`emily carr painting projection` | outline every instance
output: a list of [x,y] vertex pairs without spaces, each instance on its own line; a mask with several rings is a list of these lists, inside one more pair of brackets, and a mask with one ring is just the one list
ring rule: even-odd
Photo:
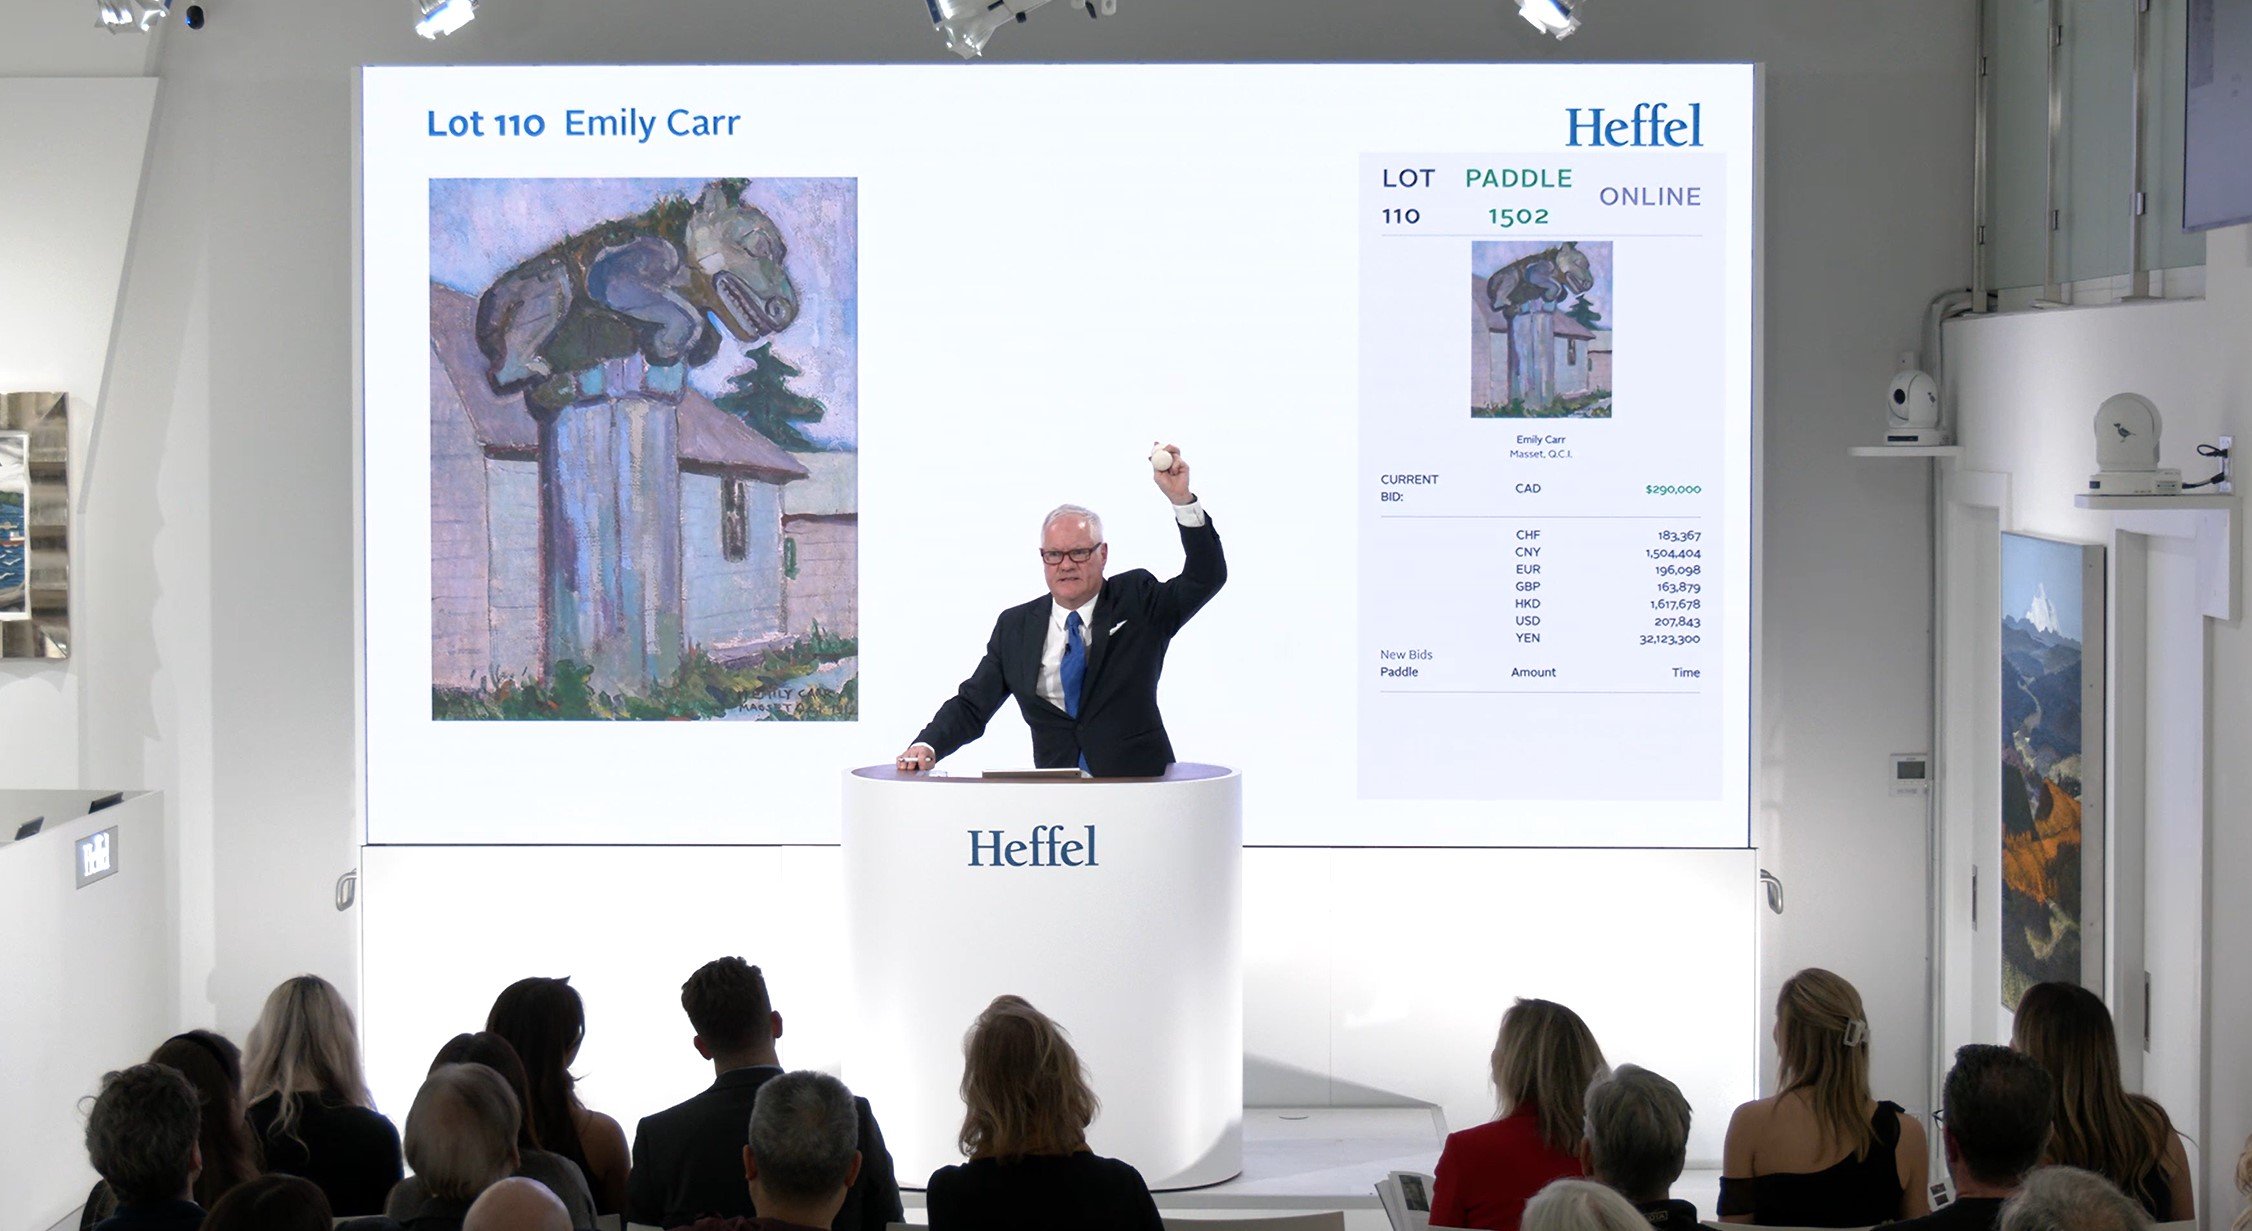
[[[842,771],[892,760],[977,662],[1000,610],[1040,595],[1039,519],[1067,501],[1101,512],[1111,571],[1177,572],[1182,546],[1146,459],[1155,440],[1177,444],[1228,554],[1229,584],[1172,642],[1160,698],[1178,756],[1241,768],[1252,843],[1742,846],[1748,837],[1756,77],[1749,66],[948,66],[365,69],[361,83],[365,759],[370,842],[834,842]],[[1024,726],[1010,705],[942,771],[1028,765]]]

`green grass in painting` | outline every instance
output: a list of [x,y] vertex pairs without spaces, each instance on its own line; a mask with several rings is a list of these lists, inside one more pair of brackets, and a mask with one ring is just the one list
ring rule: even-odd
[[1473,418],[1537,419],[1546,418],[1610,418],[1612,414],[1610,403],[1611,393],[1606,390],[1561,398],[1543,407],[1529,407],[1519,398],[1504,404],[1498,403],[1472,407],[1471,414]]
[[845,681],[840,690],[807,685],[786,698],[777,692],[782,684],[857,653],[856,639],[828,634],[817,626],[807,635],[772,648],[754,661],[724,666],[697,648],[689,649],[673,679],[644,695],[614,694],[590,687],[590,667],[571,662],[558,663],[550,681],[504,678],[470,689],[438,687],[432,690],[432,717],[438,720],[687,720],[720,718],[748,704],[763,704],[771,721],[849,721],[857,719],[857,676]]

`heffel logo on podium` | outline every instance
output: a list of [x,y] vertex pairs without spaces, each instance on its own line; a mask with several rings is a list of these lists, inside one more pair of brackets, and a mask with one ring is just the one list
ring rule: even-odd
[[1083,827],[1083,838],[1064,839],[1065,827],[1061,825],[1035,825],[1029,838],[1011,838],[1001,829],[967,831],[970,842],[969,867],[1096,867],[1096,826],[1089,823]]
[[1637,103],[1630,114],[1608,114],[1604,108],[1566,108],[1568,120],[1567,146],[1630,147],[1682,147],[1701,146],[1701,103],[1688,104],[1688,117],[1668,115],[1668,103]]

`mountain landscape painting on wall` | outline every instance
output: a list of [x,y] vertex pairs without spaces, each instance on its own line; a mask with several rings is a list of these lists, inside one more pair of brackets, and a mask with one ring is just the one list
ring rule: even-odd
[[2086,624],[2090,547],[2004,534],[2001,672],[2002,1001],[2013,1010],[2028,986],[2045,981],[2082,982],[2084,856],[2089,835],[2084,810],[2090,779],[2087,757],[2101,755],[2100,742],[2091,746],[2085,688],[2101,671],[2100,644],[2091,655]]

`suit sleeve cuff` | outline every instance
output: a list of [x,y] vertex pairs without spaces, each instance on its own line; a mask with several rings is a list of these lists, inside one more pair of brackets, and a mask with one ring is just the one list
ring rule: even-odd
[[1178,524],[1185,527],[1200,527],[1206,524],[1206,515],[1200,500],[1193,497],[1189,503],[1171,506]]

